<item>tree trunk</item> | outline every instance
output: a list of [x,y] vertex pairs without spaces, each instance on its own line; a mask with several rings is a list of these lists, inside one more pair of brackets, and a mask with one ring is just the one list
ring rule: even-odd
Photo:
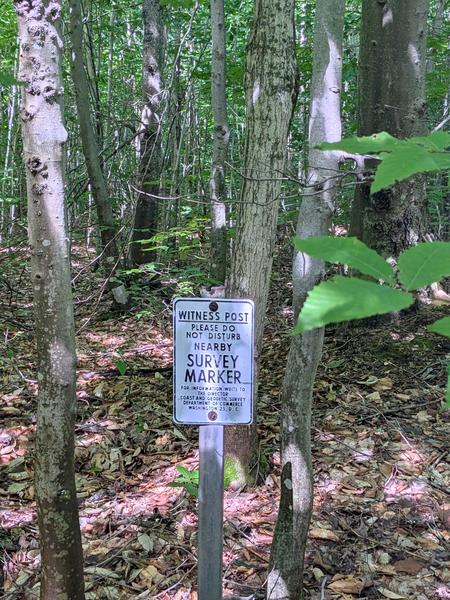
[[20,79],[27,82],[22,89],[22,131],[27,183],[29,231],[31,255],[31,274],[34,292],[39,392],[38,401],[36,450],[36,491],[42,567],[40,596],[42,600],[70,599],[82,600],[84,596],[81,538],[80,534],[74,472],[74,425],[76,409],[75,382],[76,355],[70,269],[64,206],[63,149],[67,136],[64,126],[61,105],[63,90],[61,73],[62,51],[61,18],[61,2],[56,0],[36,0],[32,3],[16,1],[20,39]]
[[211,0],[212,50],[212,72],[211,76],[212,106],[214,118],[214,130],[212,160],[212,169],[210,183],[211,205],[211,275],[221,283],[225,281],[226,273],[227,245],[226,211],[225,200],[226,196],[225,177],[225,165],[228,151],[229,131],[227,116],[226,91],[226,50],[225,33],[224,0]]
[[162,75],[165,46],[165,29],[163,19],[163,9],[159,0],[143,0],[144,39],[143,58],[143,92],[145,105],[141,115],[139,192],[137,202],[131,246],[131,258],[134,264],[142,264],[155,260],[156,251],[145,249],[156,245],[152,242],[145,244],[139,243],[139,240],[147,240],[156,234],[158,230],[158,198],[160,191],[160,181],[162,164],[161,147],[161,117],[160,110],[162,97]]
[[[261,351],[265,317],[277,223],[278,210],[290,123],[296,98],[297,67],[295,57],[294,0],[255,0],[253,25],[248,46],[245,73],[245,82],[247,117],[242,180],[236,235],[227,287],[227,297],[254,299],[255,304],[255,357],[257,362]],[[226,441],[227,463],[234,462],[237,480],[243,482],[247,479],[255,450],[256,422],[253,427],[226,427]]]
[[[312,510],[313,494],[313,482],[310,437],[312,392],[317,366],[321,356],[323,343],[323,327],[292,338],[282,393],[282,420],[281,425],[282,463],[280,507],[273,541],[267,588],[267,600],[298,600],[303,598],[303,569],[306,540]],[[301,238],[326,235],[330,226],[336,186],[335,179],[339,166],[339,153],[318,151],[314,147],[321,142],[335,142],[341,139],[340,97],[342,64],[342,47],[345,0],[317,0],[315,22],[313,65],[309,127],[309,153],[308,188],[301,205],[296,234]],[[293,273],[293,308],[296,321],[307,294],[322,278],[324,271],[323,263],[298,251],[294,256]]]
[[[424,134],[426,130],[425,119],[425,65],[427,16],[429,0],[417,0],[413,3],[403,0],[363,0],[359,65],[358,136],[368,135],[384,130],[397,137],[404,138]],[[370,182],[358,187],[352,211],[351,233],[358,236],[368,245],[386,257],[396,257],[404,249],[420,240],[424,229],[424,215],[425,189],[423,176],[417,176],[370,196]]]
[[70,63],[75,95],[81,139],[93,199],[95,204],[102,245],[102,263],[109,279],[110,286],[115,302],[120,305],[127,305],[127,296],[124,286],[118,281],[111,281],[111,278],[119,264],[120,259],[117,243],[117,238],[112,207],[101,163],[98,141],[92,122],[92,117],[89,102],[89,87],[83,59],[83,24],[80,0],[69,0],[70,25],[71,55]]

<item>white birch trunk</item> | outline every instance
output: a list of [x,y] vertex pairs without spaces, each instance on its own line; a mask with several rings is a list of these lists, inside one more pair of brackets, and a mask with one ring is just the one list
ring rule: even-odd
[[84,594],[82,563],[82,552],[74,474],[74,425],[76,409],[75,380],[76,354],[70,268],[64,205],[63,149],[67,138],[61,107],[63,92],[61,69],[63,43],[61,33],[61,2],[57,0],[34,0],[33,3],[16,1],[20,41],[20,79],[27,83],[22,90],[21,116],[24,156],[27,184],[29,235],[31,258],[31,273],[34,295],[39,392],[38,397],[36,452],[36,492],[42,564],[40,596],[42,600],[83,600]]
[[[282,393],[282,421],[281,425],[282,457],[281,491],[280,508],[274,536],[267,588],[267,600],[298,600],[303,598],[303,569],[306,540],[312,510],[313,484],[310,437],[312,392],[315,376],[323,345],[323,329],[317,329],[292,338]],[[322,141],[333,142],[341,139],[340,97],[342,66],[342,46],[345,0],[318,0],[316,7],[314,42],[314,51],[309,128],[309,155],[308,188],[301,205],[296,234],[301,238],[305,238],[327,234],[331,221],[335,192],[335,178],[338,168],[338,154],[331,152],[320,152],[313,147]],[[324,271],[323,263],[297,251],[294,256],[293,271],[293,306],[296,319],[307,294],[322,278]]]
[[155,243],[141,244],[138,240],[148,240],[158,232],[160,181],[162,164],[161,133],[162,72],[163,68],[165,44],[165,31],[163,17],[163,8],[159,0],[143,0],[143,9],[144,41],[143,56],[143,92],[145,104],[141,116],[139,184],[140,188],[137,201],[130,252],[133,263],[142,264],[154,260],[156,256],[156,250],[146,251],[146,247],[153,247]]
[[230,132],[228,128],[226,94],[226,52],[225,29],[224,0],[211,0],[212,57],[211,90],[214,127],[212,162],[212,169],[210,181],[211,209],[211,275],[223,284],[226,276],[227,242],[225,170]]

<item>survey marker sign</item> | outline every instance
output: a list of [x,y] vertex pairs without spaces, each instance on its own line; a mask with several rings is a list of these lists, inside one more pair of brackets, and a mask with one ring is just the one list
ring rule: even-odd
[[173,319],[174,323],[174,421],[181,424],[220,425],[251,424],[253,415],[253,354],[254,332],[254,306],[252,300],[217,299],[205,298],[177,298],[174,303]]

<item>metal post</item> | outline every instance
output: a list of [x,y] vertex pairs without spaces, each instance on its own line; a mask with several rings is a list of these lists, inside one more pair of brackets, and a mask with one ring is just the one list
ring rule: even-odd
[[200,459],[199,490],[199,521],[198,544],[198,600],[222,600],[222,563],[223,541],[223,484],[224,462],[224,427],[219,425],[207,425],[199,427],[199,455]]

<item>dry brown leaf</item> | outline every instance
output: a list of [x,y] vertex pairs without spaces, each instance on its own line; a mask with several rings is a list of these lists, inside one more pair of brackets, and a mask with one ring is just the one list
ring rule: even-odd
[[387,377],[384,377],[380,379],[373,385],[373,388],[377,391],[383,391],[392,389],[393,386],[393,382],[391,378]]
[[415,575],[426,565],[423,561],[416,559],[412,557],[405,558],[407,559],[396,561],[393,565],[397,572],[407,573],[411,575]]
[[341,579],[337,579],[328,585],[328,588],[337,593],[361,594],[360,593],[364,587],[363,581],[352,576],[348,576]]
[[393,395],[400,400],[404,400],[406,401],[411,399],[411,396],[410,396],[406,394],[401,393],[397,393]]
[[401,595],[386,588],[378,588],[378,590],[382,595],[391,600],[407,600],[406,596]]
[[387,575],[396,575],[397,573],[393,565],[392,565],[375,564],[374,567],[377,573],[381,573]]
[[392,464],[388,462],[384,462],[386,463],[380,463],[378,466],[378,467],[382,474],[388,477],[391,475],[392,471]]
[[164,577],[158,570],[154,565],[150,565],[141,571],[139,576],[144,583],[149,588],[158,583],[164,579]]
[[441,548],[440,544],[434,539],[429,538],[431,537],[424,536],[422,537],[416,538],[416,543],[423,547],[423,548],[431,550],[437,550]]
[[339,537],[334,531],[317,527],[312,527],[309,532],[310,537],[316,539],[320,539],[334,541],[339,541]]

